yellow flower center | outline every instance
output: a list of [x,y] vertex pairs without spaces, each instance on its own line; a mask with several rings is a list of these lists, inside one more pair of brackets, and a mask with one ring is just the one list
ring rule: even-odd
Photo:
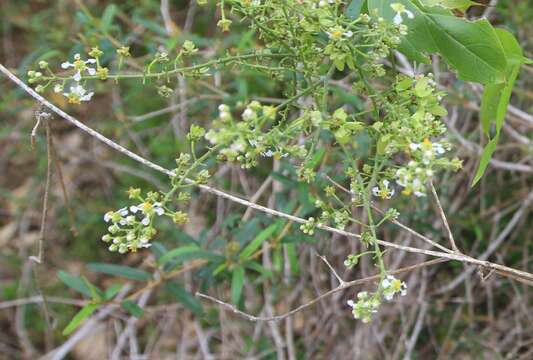
[[148,211],[152,209],[153,207],[153,205],[151,203],[147,202],[143,203],[143,209],[144,211]]
[[78,70],[84,70],[85,68],[85,62],[80,59],[76,59],[73,63],[74,67]]
[[394,281],[393,279],[391,286],[392,284],[392,288],[395,292],[399,292],[401,289],[401,281],[397,279],[395,279]]
[[342,32],[340,30],[336,30],[331,33],[331,37],[333,40],[337,40],[341,38],[342,36]]
[[75,94],[69,94],[68,99],[68,103],[73,104],[80,104],[81,102],[79,96]]

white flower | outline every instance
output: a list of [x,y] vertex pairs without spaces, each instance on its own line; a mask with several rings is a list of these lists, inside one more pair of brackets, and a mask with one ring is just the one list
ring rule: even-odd
[[61,66],[64,70],[72,67],[77,71],[73,77],[74,80],[79,82],[81,79],[81,74],[84,70],[90,75],[95,75],[97,70],[86,65],[91,64],[96,64],[96,59],[90,58],[86,60],[81,60],[80,54],[74,54],[74,63],[66,62],[62,63]]
[[75,85],[77,86],[72,86],[70,89],[70,93],[64,93],[62,94],[68,98],[68,102],[72,104],[79,104],[83,101],[90,101],[92,97],[94,94],[94,92],[87,93],[87,91],[80,85]]
[[390,188],[389,187],[390,181],[385,179],[386,180],[383,180],[379,186],[380,187],[377,186],[373,187],[372,190],[373,195],[377,197],[381,197],[383,199],[389,199],[394,195],[395,191],[394,189]]
[[114,212],[110,211],[104,214],[104,221],[107,222],[111,221],[113,213]]
[[248,108],[246,108],[242,115],[243,120],[248,121],[252,120],[255,118],[256,114],[252,109]]
[[388,275],[381,281],[381,287],[383,291],[383,296],[387,301],[391,301],[396,293],[400,293],[401,296],[405,296],[407,292],[407,287],[406,283],[401,281],[402,280],[397,279],[392,275]]
[[396,12],[396,14],[393,20],[393,21],[396,25],[400,25],[403,21],[402,14],[406,14],[409,19],[413,19],[414,18],[414,14],[410,11],[406,9],[404,5],[400,3],[394,3],[390,5],[392,9]]
[[419,149],[420,148],[420,144],[412,143],[410,145],[409,143],[409,148],[413,151],[415,151]]
[[57,85],[54,85],[53,91],[56,93],[58,93],[62,92],[64,88],[63,87],[63,86],[59,84],[55,84]]

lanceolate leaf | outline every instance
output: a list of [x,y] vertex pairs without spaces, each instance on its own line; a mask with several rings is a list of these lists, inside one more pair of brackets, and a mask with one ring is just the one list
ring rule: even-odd
[[480,163],[477,170],[474,178],[472,182],[472,187],[476,185],[476,183],[480,180],[483,175],[496,148],[500,136],[497,136],[489,142],[485,147],[481,155],[480,159]]
[[64,271],[60,270],[57,274],[58,278],[69,287],[83,294],[88,297],[91,297],[91,291],[83,279],[79,277],[74,276]]
[[276,223],[269,226],[260,232],[243,250],[240,255],[240,260],[244,260],[251,256],[261,245],[264,241],[270,238],[277,228],[277,223]]
[[144,314],[144,310],[138,305],[135,302],[127,300],[123,302],[122,301],[121,306],[122,308],[132,315],[137,318],[141,318]]
[[175,297],[177,301],[181,303],[195,314],[199,316],[203,315],[203,309],[199,301],[186,290],[181,284],[174,282],[168,282],[165,286],[168,291]]
[[360,15],[363,4],[366,0],[352,0],[352,1],[347,7],[345,13],[348,18],[352,19],[356,19]]
[[239,266],[234,269],[234,270],[232,274],[231,293],[231,300],[233,304],[237,304],[238,303],[241,296],[244,283],[244,276],[245,272],[243,266]]
[[[426,54],[438,53],[445,59],[447,63],[457,70],[460,79],[484,84],[502,82],[507,65],[505,53],[493,27],[485,19],[472,22],[465,19],[454,16],[450,11],[440,7],[425,8],[418,0],[397,0],[415,15],[412,20],[404,16],[403,22],[409,27],[409,33],[405,37],[399,49],[412,59],[419,61],[424,58]],[[377,9],[379,14],[386,19],[391,21],[396,14],[390,7],[391,2],[386,0],[368,0],[368,10]]]
[[73,318],[63,331],[62,335],[68,335],[74,331],[79,326],[81,322],[91,315],[98,307],[97,303],[96,305],[91,303],[84,306]]
[[496,148],[500,132],[504,122],[509,102],[511,97],[514,84],[519,74],[520,68],[524,60],[522,51],[518,43],[512,34],[502,29],[496,29],[496,32],[506,53],[508,65],[506,72],[506,82],[501,84],[487,84],[484,90],[480,112],[480,118],[483,131],[489,137],[490,127],[493,122],[496,126],[496,136],[486,146],[482,154],[477,172],[472,184],[473,187],[483,175],[485,170],[492,155]]
[[132,280],[147,281],[151,279],[151,275],[144,271],[126,266],[110,264],[96,263],[89,263],[88,268],[93,271],[126,278]]

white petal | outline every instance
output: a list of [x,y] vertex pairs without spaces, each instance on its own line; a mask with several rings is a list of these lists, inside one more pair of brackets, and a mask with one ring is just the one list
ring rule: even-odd
[[80,100],[83,101],[90,101],[92,97],[94,94],[94,92],[91,92],[86,95],[80,97]]
[[353,308],[355,305],[355,304],[353,300],[348,300],[347,303],[349,306]]
[[400,25],[403,21],[402,17],[400,13],[397,13],[394,18],[393,21],[396,25]]
[[145,217],[141,222],[143,225],[148,226],[150,222],[150,219],[147,217]]
[[86,59],[86,63],[94,64],[96,63],[96,59],[90,58],[87,60]]
[[70,68],[68,67],[72,67],[75,66],[71,63],[67,62],[63,62],[61,65],[61,68],[66,69]]
[[410,11],[409,10],[405,10],[406,15],[407,13],[408,18],[412,19],[414,18],[414,14]]
[[79,60],[81,57],[79,53],[77,53],[74,55],[74,59],[76,60]]
[[75,75],[73,77],[74,80],[78,82],[81,80],[81,75],[80,71],[77,71]]
[[164,209],[160,207],[159,207],[155,208],[155,210],[156,214],[160,216],[164,214]]
[[130,206],[130,211],[133,213],[137,213],[139,210],[140,209],[136,206]]
[[383,185],[384,183],[385,188],[388,188],[390,182],[387,180],[383,180]]
[[375,196],[379,196],[380,190],[378,187],[373,187],[372,190],[373,195]]
[[87,70],[87,71],[90,75],[94,75],[96,74],[96,70],[93,68],[88,67]]

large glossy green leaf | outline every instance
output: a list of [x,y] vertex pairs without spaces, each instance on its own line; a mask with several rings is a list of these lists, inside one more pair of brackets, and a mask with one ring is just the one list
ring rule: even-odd
[[81,323],[84,320],[88,317],[97,309],[99,305],[91,303],[84,306],[73,318],[70,322],[65,328],[62,333],[64,335],[68,335],[74,331]]
[[150,274],[144,271],[130,267],[126,266],[110,264],[96,263],[89,263],[88,268],[93,271],[126,278],[132,280],[147,281],[152,278]]
[[239,266],[234,269],[232,273],[231,292],[231,300],[233,304],[238,304],[239,300],[241,296],[244,283],[244,277],[245,271],[243,267]]
[[[445,59],[447,63],[457,70],[458,76],[461,80],[476,82],[484,84],[502,82],[504,78],[507,62],[503,48],[494,29],[487,20],[470,21],[454,16],[449,10],[439,7],[426,8],[417,0],[397,0],[415,15],[412,20],[404,16],[404,23],[409,27],[409,33],[405,37],[399,49],[412,59],[419,60],[427,54],[438,53]],[[384,0],[368,0],[368,10],[377,9],[381,17],[391,21],[396,14],[390,7],[391,2]]]

